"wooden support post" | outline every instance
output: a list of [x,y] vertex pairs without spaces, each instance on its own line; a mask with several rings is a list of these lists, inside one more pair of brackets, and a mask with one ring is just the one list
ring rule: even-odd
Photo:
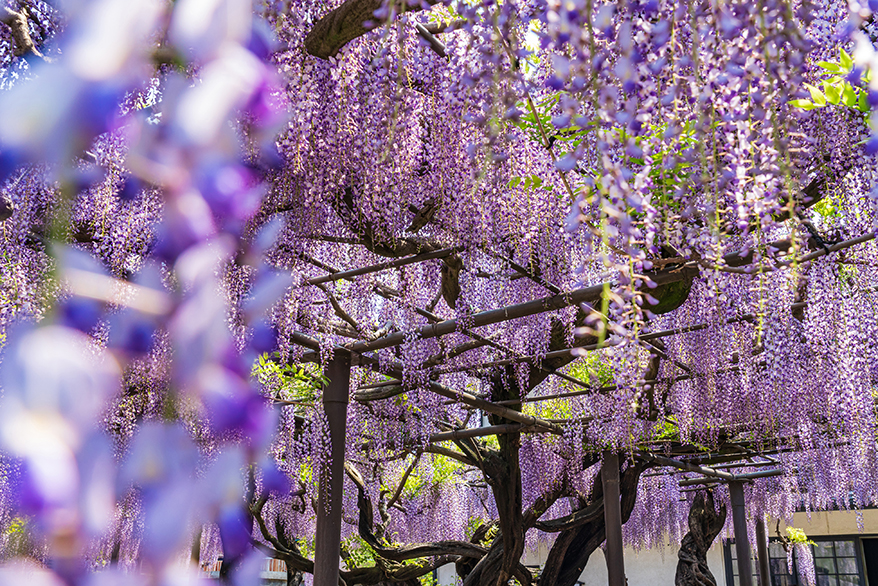
[[756,524],[757,555],[758,571],[760,586],[771,586],[769,558],[768,543],[764,516],[760,516]]
[[616,452],[605,451],[603,455],[603,464],[601,470],[601,477],[603,492],[604,510],[606,534],[606,557],[608,572],[608,586],[626,586],[626,581],[624,569],[619,470],[619,460]]
[[746,513],[743,490],[743,483],[739,481],[729,482],[730,497],[732,506],[733,522],[738,573],[741,586],[752,586],[752,571],[749,542],[746,521]]
[[332,361],[328,365],[326,374],[330,381],[323,394],[323,404],[328,423],[330,435],[330,462],[328,468],[322,471],[319,478],[319,499],[316,522],[314,580],[314,586],[339,586],[339,569],[342,496],[344,472],[346,417],[350,380],[351,354],[336,348]]

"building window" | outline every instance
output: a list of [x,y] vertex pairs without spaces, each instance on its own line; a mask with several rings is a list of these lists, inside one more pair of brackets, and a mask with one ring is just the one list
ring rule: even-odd
[[817,541],[817,545],[813,547],[815,570],[817,581],[817,586],[866,586],[861,579],[861,573],[857,558],[857,542],[852,539],[847,540]]
[[[798,586],[798,579],[796,575],[789,573],[786,553],[778,541],[769,540],[769,565],[772,582],[772,586]],[[736,551],[734,547],[734,541],[730,540],[726,545],[728,566],[731,571],[731,579],[728,583],[735,586],[740,586],[739,573],[737,563]],[[759,582],[758,570],[754,554],[754,558],[751,563],[753,573],[752,584],[762,586]]]
[[[812,548],[817,586],[867,586],[864,575],[861,551],[860,537],[842,537],[833,539],[823,538],[812,538],[816,544]],[[793,555],[793,573],[789,572],[786,554],[778,540],[769,540],[769,563],[772,586],[801,586],[798,574],[798,559]],[[734,540],[728,540],[725,545],[726,569],[726,582],[728,586],[740,586],[740,582]],[[753,584],[761,586],[758,579],[758,569],[755,558],[752,562]]]

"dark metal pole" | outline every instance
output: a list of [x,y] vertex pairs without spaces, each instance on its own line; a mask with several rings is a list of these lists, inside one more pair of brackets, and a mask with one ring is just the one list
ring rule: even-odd
[[603,464],[601,470],[601,476],[603,492],[605,524],[606,532],[606,559],[608,571],[608,586],[626,586],[626,580],[624,570],[620,492],[619,467],[619,461],[618,456],[615,452],[605,451],[603,455]]
[[756,524],[757,556],[760,586],[771,586],[770,576],[769,555],[767,544],[767,536],[764,518],[761,515]]
[[746,513],[743,490],[743,483],[739,481],[729,482],[729,487],[732,507],[736,554],[737,554],[737,564],[740,586],[752,586],[752,571],[749,542],[746,521]]
[[346,415],[350,382],[350,354],[340,349],[336,349],[332,360],[327,367],[326,374],[330,381],[323,394],[323,404],[328,423],[330,435],[330,461],[328,469],[321,472],[319,479],[319,500],[317,514],[315,543],[314,586],[338,586],[342,498],[344,467],[346,424]]

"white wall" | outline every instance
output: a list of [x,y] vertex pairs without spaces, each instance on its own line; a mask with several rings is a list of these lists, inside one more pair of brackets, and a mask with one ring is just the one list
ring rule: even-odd
[[[857,513],[849,511],[831,511],[827,512],[812,512],[810,517],[805,513],[794,513],[793,526],[801,529],[809,536],[848,535],[856,535],[861,533],[857,521]],[[865,535],[878,533],[878,509],[867,509],[860,512]],[[768,526],[767,531],[770,537],[775,536],[776,526]],[[782,533],[785,529],[785,523],[781,522],[780,527]]]
[[[658,549],[637,551],[626,547],[624,552],[626,576],[628,580],[628,586],[662,586],[674,584],[677,561],[677,548],[667,546],[662,554]],[[605,586],[607,582],[607,574],[605,558],[602,550],[598,549],[591,556],[580,580],[586,586]],[[708,552],[708,564],[718,583],[723,584],[725,580],[723,561],[723,551],[720,538]],[[456,583],[457,577],[452,564],[439,569],[439,583],[443,586],[450,586]],[[526,554],[523,561],[526,565],[540,565],[545,561],[548,551],[544,545],[537,552]]]
[[[624,555],[626,577],[628,581],[628,586],[644,586],[673,585],[676,571],[678,546],[664,548],[663,552],[657,549],[636,551],[630,548],[625,548]],[[580,579],[587,586],[605,586],[608,581],[605,557],[599,548],[591,557]],[[717,540],[709,551],[707,557],[708,565],[718,583],[724,583],[723,551],[721,541]]]

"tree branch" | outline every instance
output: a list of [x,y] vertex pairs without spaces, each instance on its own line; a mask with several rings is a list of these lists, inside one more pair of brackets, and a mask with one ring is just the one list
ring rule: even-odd
[[456,460],[466,465],[471,466],[474,468],[479,468],[476,462],[465,455],[440,446],[428,445],[423,448],[423,452],[426,452],[445,456]]
[[0,12],[0,21],[10,27],[15,44],[13,48],[13,55],[16,57],[21,57],[29,53],[32,53],[45,61],[49,61],[37,48],[29,32],[29,13],[27,7],[22,7],[19,13],[7,7],[3,7],[3,12]]
[[[383,0],[347,0],[346,2],[320,19],[306,36],[304,44],[306,52],[311,55],[324,59],[336,56],[343,46],[349,42],[365,34],[380,25],[382,19],[376,17],[375,12],[382,8]],[[437,0],[425,0],[414,4],[403,2],[397,7],[404,11],[418,11],[435,4]]]
[[411,474],[414,470],[420,459],[422,451],[418,450],[415,454],[414,458],[412,462],[405,471],[396,490],[388,501],[386,506],[391,507],[399,499],[404,489],[406,483]]

